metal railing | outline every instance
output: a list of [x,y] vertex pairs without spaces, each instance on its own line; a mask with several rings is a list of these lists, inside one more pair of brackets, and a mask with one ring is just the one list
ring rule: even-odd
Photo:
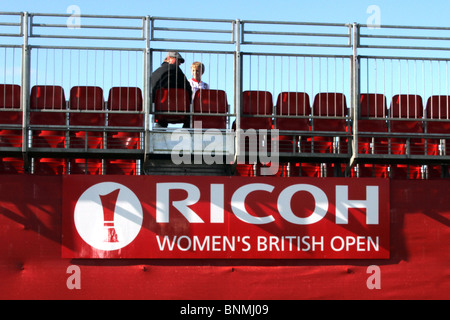
[[[191,62],[201,61],[207,69],[201,80],[208,83],[211,89],[225,91],[228,107],[227,113],[197,112],[192,101],[182,114],[191,120],[186,132],[194,133],[194,115],[226,117],[226,127],[221,130],[235,139],[233,148],[224,148],[226,156],[231,152],[235,163],[241,152],[241,136],[236,134],[250,118],[266,118],[283,138],[288,147],[279,149],[280,162],[297,163],[340,163],[347,167],[346,175],[353,174],[359,164],[368,163],[430,165],[447,165],[450,159],[446,141],[450,140],[449,132],[428,131],[429,123],[446,123],[449,119],[448,109],[441,106],[449,100],[430,99],[436,96],[449,96],[448,43],[450,27],[381,26],[375,29],[368,25],[211,19],[174,18],[142,16],[114,16],[24,13],[0,13],[0,83],[20,85],[20,106],[13,110],[21,113],[22,122],[0,124],[4,136],[0,148],[4,155],[24,158],[26,166],[43,157],[120,159],[131,158],[140,161],[140,172],[146,159],[155,154],[170,155],[173,145],[166,143],[174,131],[182,129],[177,125],[162,129],[155,126],[155,117],[180,113],[155,110],[155,92],[151,92],[152,72],[160,66],[168,51],[177,51],[186,59],[180,70],[190,79]],[[60,109],[36,107],[30,97],[33,87],[44,86],[62,87],[66,104]],[[142,109],[111,109],[108,92],[117,87],[138,88],[142,97]],[[74,87],[96,87],[102,90],[102,105],[99,109],[73,108],[71,94]],[[250,91],[270,92],[272,100],[269,112],[249,114],[243,94]],[[422,99],[422,111],[418,113],[393,114],[395,100],[399,95],[408,99],[416,95]],[[35,144],[41,131],[64,132],[64,143],[57,148]],[[380,94],[386,101],[381,113],[366,113],[361,103],[366,94]],[[282,111],[278,100],[283,94],[289,98],[293,92],[303,94],[304,99],[301,112],[297,109]],[[118,132],[138,137],[132,148],[109,148],[108,139]],[[86,139],[81,147],[73,148],[71,143],[76,132],[83,132],[102,137],[102,143],[93,149]],[[124,125],[111,127],[109,120],[114,113],[142,117],[142,125]],[[61,113],[66,121],[61,124],[39,124],[31,120],[33,114],[52,115]],[[71,124],[73,114],[100,114],[104,122],[95,124]],[[385,122],[386,132],[360,130],[360,120]],[[397,122],[417,124],[422,130],[417,132],[392,130],[391,123]],[[302,120],[306,127],[285,129],[282,124],[284,119]],[[19,133],[22,139],[21,147],[8,145],[6,134]],[[324,93],[326,98],[339,96],[341,110],[332,109],[338,104],[320,101]],[[439,102],[438,114],[427,115],[427,101],[432,105]],[[0,114],[7,114],[11,111],[4,94]],[[320,128],[320,120],[328,121],[328,129]],[[332,127],[337,122],[344,123],[344,130]],[[325,105],[325,112],[319,111],[318,104]],[[375,99],[375,110],[379,100]]]

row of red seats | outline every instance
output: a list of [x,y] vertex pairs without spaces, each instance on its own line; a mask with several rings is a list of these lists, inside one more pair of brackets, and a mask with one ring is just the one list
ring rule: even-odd
[[[275,106],[276,116],[296,116],[345,117],[349,114],[345,96],[341,93],[321,93],[317,94],[311,107],[309,95],[303,92],[282,92],[278,96]],[[418,127],[423,127],[421,122],[402,121],[405,119],[420,120],[424,115],[424,108],[421,95],[394,95],[390,104],[391,118],[404,119],[391,121],[391,131],[409,133],[421,131]],[[266,91],[244,91],[243,96],[243,115],[264,115],[269,117],[247,119],[243,125],[248,128],[267,129],[272,127],[273,106],[271,93]],[[359,122],[359,130],[365,132],[383,132],[386,126],[385,119],[389,116],[386,98],[383,94],[361,94],[360,117],[365,118],[369,117],[379,118],[380,122],[376,120],[365,120]],[[347,123],[345,119],[339,121],[327,119],[315,119],[311,122],[308,118],[303,119],[284,117],[276,118],[276,128],[281,130],[306,131],[312,130],[317,131],[348,131],[345,127]],[[432,96],[427,100],[426,113],[427,119],[434,119],[447,120],[447,122],[429,122],[428,127],[428,133],[448,133],[450,126],[450,96]]]
[[[369,94],[365,95],[361,95],[361,117],[370,117],[378,119],[366,120],[361,120],[357,123],[359,132],[372,132],[385,133],[389,132],[411,134],[423,134],[425,133],[446,135],[450,134],[450,96],[431,96],[428,100],[425,109],[423,104],[422,97],[418,95],[397,95],[392,98],[390,110],[390,117],[403,120],[391,120],[386,122],[388,111],[385,97],[380,94]],[[396,138],[388,139],[383,137],[374,139],[367,137],[360,137],[359,142],[359,153],[366,153],[385,154],[389,153],[394,154],[431,155],[438,155],[443,153],[450,154],[450,140],[446,140],[442,149],[441,139],[431,139],[411,138],[408,142],[406,138]],[[423,120],[424,116],[428,120]]]
[[[345,96],[341,93],[320,93],[316,95],[312,107],[307,93],[299,92],[283,92],[278,95],[276,106],[276,116],[309,116],[344,117],[349,115]],[[102,87],[78,86],[70,90],[69,111],[91,111],[87,113],[70,113],[69,124],[77,126],[105,126],[105,113],[91,113],[95,111],[105,111]],[[273,110],[272,94],[267,91],[243,91],[243,116],[267,116],[248,118],[241,124],[242,128],[271,129],[273,122],[272,116]],[[66,102],[63,88],[58,86],[34,86],[30,93],[30,110],[66,110]],[[106,107],[110,111],[130,111],[143,112],[142,91],[136,87],[115,87],[110,90]],[[183,89],[159,89],[155,95],[155,112],[190,112],[190,98]],[[193,102],[194,113],[228,114],[228,104],[225,90],[199,90]],[[397,95],[392,98],[391,109],[393,118],[403,118],[420,119],[424,116],[422,98],[417,95]],[[383,94],[361,94],[361,117],[370,117],[385,118],[388,113],[386,98]],[[450,96],[431,96],[427,102],[427,119],[448,119]],[[0,109],[20,109],[20,86],[0,84]],[[65,112],[55,113],[31,112],[30,124],[39,124],[66,125]],[[309,131],[311,124],[309,119],[287,118],[277,118],[276,127],[281,130]],[[143,124],[142,116],[110,113],[108,119],[109,126],[120,126],[139,127]],[[346,131],[346,119],[338,121],[327,119],[314,119],[313,126],[314,131]],[[415,122],[392,122],[392,132],[416,132],[419,125]],[[21,124],[22,115],[13,111],[2,112],[0,124]],[[203,123],[205,128],[224,128],[224,117],[207,116],[196,120],[209,119]],[[360,131],[377,132],[384,129],[382,124],[369,120],[360,124]],[[171,115],[157,114],[156,120],[164,118],[170,122],[184,121],[183,115]],[[434,123],[428,127],[428,132],[439,132],[444,128],[448,131],[449,123]],[[212,120],[219,119],[215,125]]]
[[[316,95],[311,108],[309,94],[302,92],[283,92],[278,95],[276,105],[273,104],[273,97],[271,93],[267,91],[243,91],[241,129],[267,129],[276,128],[282,131],[294,131],[337,132],[341,135],[337,140],[337,149],[334,136],[311,136],[305,135],[300,138],[300,142],[294,135],[280,135],[279,140],[279,150],[282,152],[297,152],[342,153],[348,153],[348,137],[344,137],[348,131],[347,121],[348,111],[345,95],[341,93],[320,93]],[[309,116],[319,116],[324,118],[310,120]],[[274,113],[277,117],[273,119]],[[325,119],[328,117],[332,117],[332,119]],[[261,117],[251,117],[257,115]]]
[[[375,133],[385,134],[389,132],[411,134],[422,134],[426,133],[446,135],[450,134],[450,96],[444,96],[438,95],[429,97],[425,109],[421,95],[397,95],[392,98],[389,115],[387,107],[386,97],[381,94],[366,94],[361,96],[361,101],[360,117],[365,118],[373,118],[369,120],[365,119],[358,122],[358,132]],[[359,138],[358,152],[362,154],[400,154],[423,155],[433,155],[450,154],[450,139],[394,138],[379,137],[375,138],[366,135]],[[411,165],[401,164],[393,165],[373,164],[367,163],[358,165],[352,173],[360,177],[369,176],[414,179],[420,179],[425,177],[429,179],[437,179],[450,176],[449,166],[435,165]],[[404,120],[386,120],[387,116]]]
[[[122,159],[108,160],[94,159],[69,159],[47,158],[35,158],[33,163],[32,170],[33,174],[40,175],[62,175],[69,174],[100,175],[104,174],[115,175],[134,175],[139,174],[140,166],[136,160]],[[351,173],[351,177],[371,177],[401,179],[437,179],[450,176],[449,167],[433,166],[406,165],[358,164]],[[306,163],[293,162],[289,163],[280,163],[275,177],[340,177],[344,176],[345,165],[336,163]],[[11,157],[0,157],[0,174],[24,174],[24,159]],[[241,164],[237,165],[235,175],[251,177],[261,175],[261,169],[264,165],[259,163],[257,164]]]
[[[241,123],[241,129],[265,129],[269,130],[274,127],[283,131],[291,131],[338,132],[342,136],[338,139],[339,152],[344,153],[348,152],[348,140],[344,134],[352,131],[347,120],[348,110],[345,96],[341,93],[320,93],[316,95],[311,107],[309,94],[301,92],[283,92],[278,95],[274,113],[273,97],[269,91],[243,91],[242,110],[243,117]],[[392,99],[390,106],[390,116],[386,97],[382,94],[361,94],[360,118],[375,118],[370,120],[358,120],[358,131],[362,133],[389,133],[424,133],[426,127],[427,133],[450,134],[450,96],[433,96],[428,99],[426,109],[426,119],[445,120],[449,121],[431,121],[423,122],[424,110],[422,99],[419,95],[395,95]],[[407,138],[381,138],[373,139],[366,136],[359,139],[359,153],[421,154],[438,155],[440,142],[436,139],[427,140],[427,150],[424,149],[425,144],[423,139],[410,139],[407,144]],[[295,137],[283,135],[280,138],[280,151],[295,152],[333,152],[333,136],[323,137],[304,136],[298,142]],[[189,112],[189,97],[181,89],[157,91],[155,102],[155,111],[160,112]],[[199,91],[193,103],[194,112],[227,114],[228,108],[225,91],[215,90],[213,91]],[[226,116],[194,116],[194,121],[201,120],[204,128],[226,128]],[[157,114],[156,121],[185,122],[188,118],[182,116]],[[388,116],[398,120],[387,121]],[[450,152],[450,140],[446,147]],[[310,116],[325,117],[309,119]],[[272,114],[278,116],[273,119]]]
[[[74,126],[88,126],[94,130],[71,131],[70,146],[66,146],[66,133],[62,130],[34,130],[32,143],[33,147],[103,148],[103,135],[102,131],[105,124],[106,114],[102,88],[90,86],[77,86],[70,89],[68,124]],[[63,88],[59,86],[35,86],[31,89],[30,100],[30,125],[41,126],[65,126],[67,122],[65,93]],[[110,90],[106,106],[108,112],[108,127],[143,127],[143,111],[142,94],[140,88],[132,87],[115,87]],[[0,124],[21,126],[23,117],[20,108],[20,85],[4,85],[0,86],[0,109],[9,111],[0,111]],[[117,131],[108,133],[108,148],[123,148],[134,149],[139,148],[139,132]],[[22,134],[20,130],[0,130],[0,146],[7,147],[20,147],[22,143]],[[114,113],[121,110],[123,113]],[[131,112],[135,113],[124,113],[123,111]],[[94,127],[98,127],[97,132]]]
[[[362,163],[357,165],[350,171],[350,177],[371,178],[412,179],[416,180],[421,179],[438,179],[450,177],[450,166],[430,165],[388,164],[382,164]],[[279,163],[278,172],[273,176],[280,177],[313,177],[317,178],[332,177],[345,177],[345,165],[337,163],[311,163],[291,162]],[[241,176],[250,177],[261,176],[261,169],[266,165],[259,163],[253,164],[238,164],[236,168],[236,175]]]
[[[226,129],[226,115],[228,111],[228,105],[226,93],[222,90],[198,90],[193,101],[193,121],[202,121],[202,128]],[[273,101],[272,94],[267,91],[243,91],[242,113],[245,118],[241,123],[241,129],[273,129]],[[154,104],[155,102],[156,122],[165,121],[169,123],[183,123],[189,118],[181,114],[190,112],[190,98],[184,89],[159,89],[155,94]],[[311,116],[311,108],[309,102],[309,97],[306,93],[284,92],[279,95],[276,107],[280,116]],[[347,116],[348,112],[345,96],[339,93],[321,93],[316,96],[313,115],[333,117],[343,117]],[[277,122],[277,128],[281,130],[309,131],[309,119],[279,118]],[[314,130],[323,131],[345,131],[346,122],[344,117],[344,122],[327,119],[316,123]],[[224,116],[208,116],[207,114],[220,114]],[[165,115],[164,112],[170,112],[170,115]]]
[[[228,105],[226,93],[222,90],[198,90],[192,104],[194,115],[192,121],[202,121],[202,128],[210,128],[225,129],[227,122]],[[269,130],[273,128],[274,123],[272,118],[273,112],[273,101],[272,94],[267,91],[244,91],[242,97],[242,112],[241,129]],[[185,123],[189,120],[189,116],[181,114],[190,112],[190,98],[184,89],[159,89],[155,95],[155,122],[176,123]],[[325,119],[314,122],[314,131],[323,131],[346,132],[347,126],[345,117],[348,113],[345,96],[339,93],[323,93],[317,95],[314,106],[317,111],[314,115],[333,117],[343,117],[339,120]],[[311,112],[308,95],[304,93],[289,92],[280,94],[276,106],[277,114],[284,116],[309,116]],[[281,130],[300,131],[310,131],[310,124],[309,119],[295,118],[279,118],[276,122],[276,127]],[[315,138],[315,150],[330,151],[332,144],[333,137]],[[280,148],[286,151],[292,151],[294,143],[291,138],[282,135],[280,143]],[[343,147],[347,140],[343,139]],[[216,114],[214,117],[206,114]]]
[[[318,93],[311,108],[308,94],[300,92],[282,92],[278,97],[276,105],[276,115],[285,117],[276,118],[275,127],[284,131],[318,131],[349,132],[345,117],[348,112],[345,96],[340,93]],[[105,124],[103,90],[98,87],[79,86],[71,89],[69,104],[70,110],[82,112],[69,112],[69,125],[80,126],[90,126],[102,128]],[[389,121],[390,131],[400,133],[424,133],[423,121],[417,121],[424,116],[422,97],[415,95],[395,95],[391,103],[391,117],[401,119]],[[195,122],[201,120],[203,128],[225,128],[228,106],[226,94],[221,90],[199,90],[194,100],[194,112],[204,114],[192,117]],[[273,111],[272,94],[266,91],[244,91],[243,96],[242,110],[245,117],[240,126],[244,129],[271,129],[274,125],[272,117]],[[413,154],[439,154],[438,140],[429,140],[427,152],[425,152],[423,139],[410,139],[407,149],[406,139],[375,139],[360,137],[359,153],[385,153],[402,154],[409,152]],[[383,94],[361,94],[360,117],[372,117],[376,120],[360,120],[358,126],[359,132],[388,132],[386,117],[388,113],[386,98]],[[64,90],[57,86],[34,86],[31,91],[30,110],[66,110]],[[117,87],[110,89],[107,106],[108,110],[142,112],[142,94],[139,88]],[[20,87],[16,85],[0,85],[0,108],[13,110],[0,112],[0,123],[21,125],[22,120],[21,111],[11,111],[20,108]],[[163,89],[157,91],[155,97],[155,112],[187,112],[191,100],[183,89]],[[72,133],[70,147],[80,147],[101,148],[103,141],[101,131],[80,131]],[[427,119],[447,119],[449,113],[449,96],[431,96],[426,104]],[[32,146],[64,147],[65,133],[52,130],[35,131]],[[63,112],[31,112],[30,125],[66,125],[66,114]],[[332,137],[304,139],[298,143],[287,136],[282,136],[280,147],[295,151],[297,145],[303,145],[303,152],[310,152],[312,143],[316,146],[323,142],[330,152]],[[143,127],[143,114],[109,113],[108,126],[135,127]],[[137,148],[139,140],[138,133],[110,132],[108,138],[108,148],[122,147],[129,148]],[[21,133],[17,130],[1,130],[1,146],[21,146]],[[450,121],[437,122],[427,121],[426,132],[446,134],[450,132]],[[178,114],[174,115],[156,114],[155,121],[185,122],[187,116]],[[307,119],[311,116],[340,117],[337,119]],[[223,114],[223,116],[204,116],[208,113],[213,114]],[[292,118],[292,116],[302,116],[306,118]],[[342,145],[346,146],[346,141],[344,137]],[[262,117],[250,117],[256,115]],[[414,119],[408,121],[402,119]]]
[[[33,174],[40,175],[54,175],[75,174],[98,175],[104,174],[117,175],[136,175],[139,171],[139,166],[137,160],[123,159],[107,159],[103,161],[100,159],[70,159],[48,158],[35,158],[31,169]],[[8,157],[0,157],[0,174],[21,174],[25,173],[24,166],[24,162],[22,158]]]
[[[226,129],[227,121],[227,116],[229,109],[226,92],[223,90],[198,90],[195,95],[192,104],[193,114],[192,119],[193,123],[200,120],[203,128],[207,129],[211,128],[222,129]],[[191,109],[191,98],[186,90],[176,88],[164,89],[157,89],[154,97],[155,115],[155,122],[160,123],[189,123],[190,119],[189,115],[183,115],[183,113],[190,113]],[[211,116],[207,114],[216,114]]]
[[[71,131],[70,144],[66,146],[66,132],[54,130],[34,130],[32,147],[81,148],[103,148],[104,141],[102,129],[105,125],[106,115],[102,88],[90,86],[76,86],[70,90],[68,126],[89,126],[91,130],[81,131]],[[59,86],[35,86],[31,89],[30,102],[30,125],[66,126],[66,102],[63,88]],[[143,107],[142,93],[139,87],[115,87],[110,90],[106,106],[108,113],[108,127],[143,127]],[[155,107],[156,112],[177,112],[177,115],[155,114],[155,122],[164,121],[171,123],[186,122],[189,117],[181,113],[190,112],[190,98],[184,89],[161,89],[156,92]],[[0,85],[0,109],[9,111],[0,111],[0,124],[15,125],[22,125],[22,111],[12,111],[20,108],[20,85]],[[200,90],[193,101],[194,113],[228,114],[228,104],[225,92],[221,90]],[[139,149],[139,132],[108,132],[107,143],[107,149],[123,148],[130,149]],[[22,136],[20,130],[0,130],[0,146],[7,147],[20,147],[22,143]],[[204,128],[226,128],[227,116],[203,116],[193,116],[193,121],[202,121]],[[41,112],[44,110],[53,112]]]
[[[358,132],[366,135],[359,138],[359,153],[366,153],[439,155],[440,150],[440,139],[428,139],[426,145],[424,139],[408,139],[403,137],[388,139],[388,132],[404,134],[414,133],[419,134],[427,133],[440,134],[450,134],[450,96],[433,96],[428,99],[425,109],[420,95],[395,95],[392,99],[389,113],[386,97],[382,94],[360,94],[360,119],[358,123]],[[281,92],[277,99],[275,115],[285,117],[276,117],[274,127],[283,131],[311,131],[318,132],[323,131],[345,133],[351,132],[350,124],[346,119],[348,112],[345,96],[340,93],[319,93],[315,97],[312,107],[307,93],[299,92]],[[241,124],[241,128],[270,129],[273,124],[272,95],[265,91],[246,91],[243,98],[243,115],[266,115],[266,118],[246,118]],[[330,151],[332,137],[302,137],[302,141],[294,141],[287,136],[281,136],[280,149],[309,152],[314,149],[314,143],[322,148],[319,152],[326,150]],[[344,137],[340,137],[341,152],[345,153],[348,140]],[[372,139],[369,133],[386,133],[386,137]],[[450,138],[446,145],[446,154],[450,154]],[[426,119],[439,120],[443,121],[423,121],[426,109]],[[290,116],[302,116],[305,118],[295,118]],[[336,117],[333,119],[326,119],[326,117]],[[316,115],[324,118],[314,118]],[[300,149],[294,149],[299,144]]]
[[[379,94],[361,94],[360,115],[362,119],[358,121],[358,132],[368,134],[359,138],[359,153],[389,154],[417,154],[440,155],[443,149],[446,155],[450,154],[450,139],[446,140],[443,147],[439,139],[426,139],[387,138],[388,132],[421,134],[425,132],[440,134],[450,134],[450,96],[433,96],[428,99],[426,109],[426,118],[444,121],[423,121],[424,113],[422,98],[416,95],[397,95],[392,98],[389,115],[386,96]],[[344,95],[337,93],[323,93],[317,95],[311,108],[308,94],[299,92],[283,92],[278,96],[275,115],[286,116],[290,115],[301,116],[306,118],[276,118],[276,129],[287,131],[324,131],[347,132],[351,131],[345,119],[347,109]],[[366,163],[357,165],[351,173],[352,176],[365,177],[376,177],[400,179],[421,179],[426,177],[430,179],[450,176],[449,168],[445,166],[433,165],[428,166],[399,164],[395,165]],[[243,121],[244,127],[254,127],[267,129],[272,126],[271,110],[272,95],[268,92],[244,92],[243,108],[244,114],[266,114],[268,118],[247,118]],[[278,171],[278,175],[321,177],[343,176],[343,167],[337,164],[291,163],[282,163]],[[280,151],[300,151],[304,152],[317,151],[316,146],[319,145],[319,152],[331,152],[332,137],[302,137],[300,141],[295,141],[291,136],[280,136]],[[257,176],[261,165],[238,165],[238,174],[246,176]],[[340,137],[340,152],[346,152],[347,141],[346,137]],[[309,119],[309,115],[316,116],[324,116],[343,117],[339,119]],[[370,133],[385,133],[386,137],[371,138]],[[399,119],[387,121],[387,117]],[[255,104],[248,103],[251,99]]]

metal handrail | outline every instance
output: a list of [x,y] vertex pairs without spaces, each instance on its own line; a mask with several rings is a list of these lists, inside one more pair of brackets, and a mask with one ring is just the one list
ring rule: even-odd
[[[346,119],[349,126],[353,126],[353,133],[334,133],[335,136],[347,135],[357,144],[358,136],[366,137],[368,133],[360,132],[354,119],[409,121],[436,122],[449,121],[445,119],[374,117],[359,117],[359,101],[362,82],[361,59],[376,60],[418,61],[443,64],[434,72],[445,72],[434,89],[439,89],[439,94],[448,93],[449,72],[443,71],[450,61],[448,57],[437,58],[429,56],[431,52],[441,51],[447,53],[450,48],[444,45],[450,38],[447,27],[395,26],[381,25],[382,33],[359,32],[370,25],[356,24],[245,20],[179,18],[132,16],[78,15],[81,19],[102,21],[98,25],[92,22],[80,25],[80,30],[64,31],[68,24],[61,23],[61,19],[71,18],[72,14],[16,13],[0,12],[0,38],[8,42],[10,37],[23,37],[23,45],[1,43],[0,48],[22,48],[22,68],[21,72],[22,107],[13,111],[23,111],[23,137],[27,139],[27,130],[37,127],[29,124],[28,116],[30,109],[28,94],[33,72],[30,62],[35,58],[30,52],[41,49],[72,50],[136,51],[142,53],[142,70],[135,70],[142,73],[142,90],[144,94],[144,111],[111,111],[39,110],[39,112],[88,113],[92,112],[140,114],[145,115],[144,133],[148,136],[150,129],[149,120],[152,115],[177,113],[152,112],[150,96],[150,80],[153,63],[152,53],[172,50],[196,54],[225,54],[233,59],[233,74],[227,74],[233,83],[231,100],[233,106],[227,114],[187,112],[182,115],[199,115],[236,117],[237,127],[248,116],[241,113],[241,94],[244,88],[243,74],[251,70],[246,69],[247,57],[261,56],[281,57],[346,59],[334,74],[336,82],[342,81],[349,104],[350,114],[340,117],[328,117],[312,115],[299,116],[295,115],[289,116],[275,114],[257,117],[312,119],[318,118],[335,119]],[[319,88],[326,88],[330,79],[327,65],[322,72],[319,60],[310,62],[314,68],[319,62],[319,71],[327,74],[313,79]],[[438,138],[447,138],[446,134],[408,134],[409,137]],[[21,22],[2,21],[1,16],[18,16]],[[380,52],[379,49],[398,49],[400,56]],[[341,48],[342,52],[327,54],[320,48]],[[14,33],[1,33],[2,28],[20,28]],[[418,54],[403,54],[408,49],[419,50]],[[108,44],[104,45],[94,40],[108,40]],[[23,154],[28,152],[28,144],[24,143]],[[393,137],[401,136],[401,133],[388,133]],[[311,53],[304,52],[303,47],[311,48]],[[312,79],[300,79],[305,85]],[[317,90],[317,86],[311,88],[311,96]],[[131,32],[135,34],[122,36],[122,32]],[[289,47],[295,52],[287,53],[285,47]],[[357,156],[357,148],[353,147],[353,156]],[[393,45],[381,41],[397,41]],[[376,67],[368,64],[371,73]],[[394,35],[383,31],[394,30]],[[367,87],[372,84],[373,79],[369,79]],[[331,131],[319,134],[332,135]],[[395,84],[400,90],[403,84]],[[362,38],[370,43],[361,43]],[[358,49],[363,49],[364,54],[359,53]],[[415,29],[419,34],[411,34]],[[260,37],[270,37],[261,41]],[[65,40],[55,44],[58,39]],[[380,133],[373,133],[377,138]],[[400,31],[409,32],[404,35]],[[307,64],[300,67],[306,69]],[[282,90],[278,87],[273,91]],[[79,43],[80,39],[87,40]]]

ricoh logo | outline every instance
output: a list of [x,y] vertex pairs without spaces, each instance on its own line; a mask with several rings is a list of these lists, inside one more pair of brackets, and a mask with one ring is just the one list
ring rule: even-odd
[[139,233],[143,222],[143,212],[141,204],[136,195],[128,188],[119,183],[109,182],[103,182],[95,185],[86,190],[78,200],[75,207],[74,216],[75,225],[78,232],[82,239],[91,246],[99,250],[111,251],[123,248],[132,242]]
[[[325,217],[329,208],[329,200],[327,194],[319,187],[307,184],[297,184],[286,187],[278,195],[276,206],[281,217],[290,223],[297,225],[309,225],[317,223]],[[174,207],[191,223],[206,223],[198,214],[190,207],[200,201],[202,196],[199,188],[192,183],[156,183],[156,223],[170,223],[170,208]],[[335,224],[348,224],[349,208],[366,208],[366,225],[379,225],[379,186],[366,186],[366,199],[350,200],[348,194],[348,185],[336,185],[335,190]],[[275,221],[275,217],[269,214],[257,217],[250,214],[246,207],[246,198],[253,193],[259,193],[262,200],[266,194],[274,191],[275,187],[271,184],[261,183],[253,183],[240,186],[232,195],[230,201],[233,214],[242,221],[249,224],[260,225],[271,223]],[[225,184],[210,184],[210,223],[224,223]],[[291,205],[293,197],[297,192],[307,192],[313,197],[315,204],[315,209],[309,217],[299,217],[293,211]],[[172,201],[170,195],[170,190],[184,190],[186,194],[185,199]]]
[[337,258],[342,259],[389,259],[389,187],[385,180],[358,180],[334,179],[320,180],[301,178],[274,179],[269,177],[262,178],[192,177],[146,176],[128,180],[123,178],[116,182],[103,182],[77,186],[82,180],[69,178],[65,181],[67,189],[72,191],[74,196],[71,202],[71,223],[67,218],[63,229],[64,257],[93,258],[206,258],[319,259]]

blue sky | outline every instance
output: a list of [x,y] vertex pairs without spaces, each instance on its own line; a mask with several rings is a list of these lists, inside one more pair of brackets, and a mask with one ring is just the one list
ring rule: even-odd
[[381,23],[392,25],[417,25],[450,27],[450,21],[447,16],[450,11],[450,0],[444,0],[316,0],[229,0],[223,1],[187,0],[173,0],[169,1],[153,0],[110,0],[106,1],[92,0],[48,0],[44,1],[30,0],[1,0],[0,11],[15,12],[21,11],[51,13],[66,13],[68,7],[72,5],[79,5],[82,14],[133,15],[146,15],[168,17],[214,18],[289,21],[328,22],[349,23],[353,22],[366,23],[371,14],[366,11],[372,5],[379,6]]

